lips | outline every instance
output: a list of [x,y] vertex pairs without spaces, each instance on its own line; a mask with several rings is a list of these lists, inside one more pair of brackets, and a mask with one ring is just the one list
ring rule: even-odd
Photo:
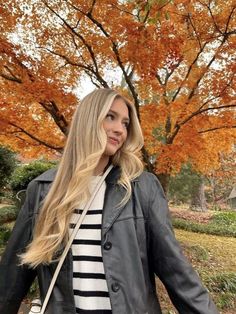
[[120,141],[116,138],[112,137],[108,137],[109,142],[114,145],[119,145]]

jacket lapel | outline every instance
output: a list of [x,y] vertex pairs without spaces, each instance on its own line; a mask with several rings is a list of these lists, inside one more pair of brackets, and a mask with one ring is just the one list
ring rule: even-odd
[[[122,186],[117,183],[120,177],[121,172],[120,168],[117,166],[115,166],[108,175],[106,179],[106,183],[107,185],[105,194],[103,211],[102,220],[102,236],[106,236],[105,235],[110,229],[121,213],[124,209],[126,205],[127,204],[121,205],[119,205],[126,193],[126,191]],[[135,182],[138,179],[134,179]]]
[[119,216],[123,209],[124,209],[125,205],[119,206],[120,201],[124,198],[126,192],[124,188],[121,186],[117,184],[114,185],[110,183],[107,183],[107,186],[105,194],[103,211],[102,220],[102,235],[105,235]]

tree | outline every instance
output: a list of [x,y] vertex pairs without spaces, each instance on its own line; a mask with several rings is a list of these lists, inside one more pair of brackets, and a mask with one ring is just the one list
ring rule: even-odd
[[236,169],[235,165],[236,155],[236,150],[234,147],[232,153],[225,155],[221,153],[219,157],[220,159],[220,164],[219,168],[212,171],[207,175],[207,177],[210,187],[208,194],[208,196],[214,207],[218,208],[227,203],[229,195],[233,188],[235,184],[236,180]]
[[[219,165],[218,151],[229,152],[235,139],[235,119],[233,112],[235,105],[235,62],[234,58],[235,42],[235,8],[233,0],[225,2],[212,0],[157,1],[118,1],[114,0],[66,1],[58,0],[52,1],[12,1],[6,0],[0,7],[2,17],[0,46],[1,54],[1,100],[1,139],[21,149],[25,146],[24,153],[38,154],[42,147],[61,151],[70,118],[76,102],[73,91],[87,76],[96,87],[114,87],[123,91],[134,103],[141,121],[145,137],[144,160],[148,169],[158,174],[166,189],[170,174],[178,173],[184,163],[191,162],[196,170],[205,173]],[[45,129],[45,124],[51,128]]]
[[193,170],[190,164],[184,164],[181,169],[181,170],[177,175],[173,176],[172,175],[170,179],[168,195],[170,199],[176,203],[189,203],[192,193],[193,195],[193,190],[196,190],[199,185],[201,181],[201,178],[199,174],[194,171]]
[[201,179],[197,187],[196,188],[192,190],[191,199],[190,209],[198,211],[207,211],[207,205],[205,193],[205,186],[204,179],[202,176]]

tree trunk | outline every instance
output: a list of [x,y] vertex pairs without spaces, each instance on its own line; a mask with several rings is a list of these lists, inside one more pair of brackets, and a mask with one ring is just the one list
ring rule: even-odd
[[165,173],[156,175],[155,170],[155,168],[153,164],[151,163],[149,154],[148,153],[144,146],[142,149],[142,151],[143,161],[145,162],[145,166],[146,170],[152,173],[157,176],[160,182],[165,193],[166,195],[168,191],[168,190],[170,175]]
[[204,188],[204,184],[203,180],[201,180],[198,185],[194,187],[192,192],[191,199],[190,209],[192,210],[205,212],[206,210],[207,212],[207,206],[205,194]]
[[157,176],[160,182],[165,193],[166,194],[167,194],[169,185],[170,177],[170,175],[168,174],[162,173],[164,174],[158,174],[158,176]]

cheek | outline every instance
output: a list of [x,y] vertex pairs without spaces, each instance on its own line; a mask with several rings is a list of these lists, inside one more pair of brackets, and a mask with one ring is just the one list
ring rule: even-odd
[[128,136],[128,130],[125,130],[123,138],[124,142],[127,140]]
[[108,123],[104,121],[102,126],[103,126],[104,131],[107,133],[109,129],[109,124]]

